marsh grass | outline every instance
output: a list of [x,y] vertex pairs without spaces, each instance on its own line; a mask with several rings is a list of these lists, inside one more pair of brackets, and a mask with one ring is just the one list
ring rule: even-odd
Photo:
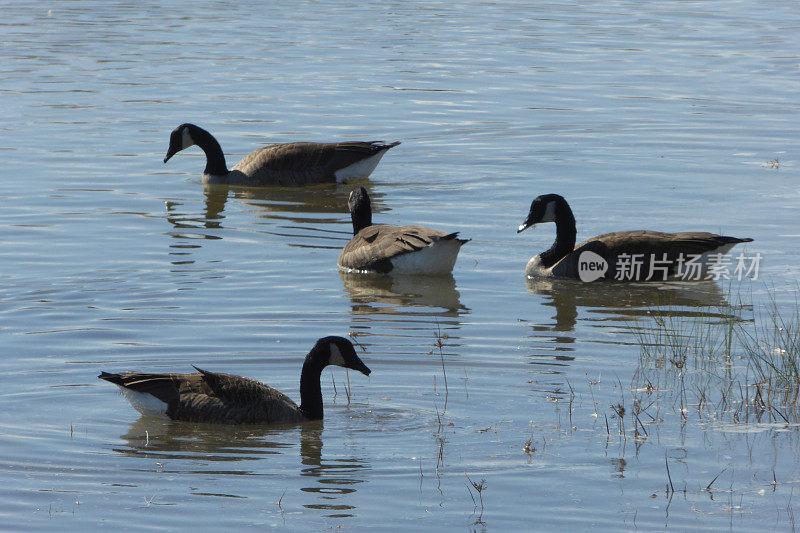
[[757,379],[762,398],[766,394],[771,401],[776,394],[785,407],[791,407],[793,411],[797,410],[800,391],[800,320],[800,308],[796,301],[793,309],[787,312],[780,310],[773,295],[766,306],[766,312],[755,317],[753,328],[740,331],[737,339],[748,357],[751,367]]
[[[465,476],[469,483],[467,486],[469,493],[472,498],[474,506],[473,512],[477,510],[477,504],[472,493],[473,488],[477,492],[479,496],[480,510],[480,514],[476,520],[475,524],[479,524],[483,523],[482,519],[484,511],[484,504],[482,496],[482,491],[486,488],[487,484],[485,478],[481,478],[480,482],[474,482],[465,471]],[[471,484],[472,488],[470,488]]]
[[[631,329],[640,348],[640,359],[633,383],[633,427],[638,437],[647,433],[644,425],[660,421],[661,406],[668,398],[685,423],[692,413],[699,418],[711,421],[729,420],[735,423],[773,421],[800,422],[800,360],[800,307],[797,303],[787,311],[776,303],[773,293],[766,305],[756,307],[739,303],[726,308],[702,307],[689,312],[668,306],[651,310],[648,314],[652,319],[651,324],[634,323]],[[614,414],[621,418],[619,410],[613,405]],[[742,317],[752,313],[751,319]]]
[[[446,412],[449,393],[445,363],[443,352],[443,348],[445,345],[448,338],[447,333],[442,334],[440,325],[437,320],[437,328],[434,332],[435,342],[432,350],[427,355],[433,355],[435,350],[438,350],[442,370],[445,389],[444,411]],[[436,382],[434,377],[434,388]],[[465,382],[465,388],[466,386],[466,380]]]

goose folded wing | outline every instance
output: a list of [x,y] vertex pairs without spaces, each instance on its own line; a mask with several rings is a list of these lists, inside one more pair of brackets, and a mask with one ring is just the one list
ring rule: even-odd
[[372,142],[313,143],[305,142],[297,142],[266,146],[255,151],[243,158],[234,168],[247,174],[260,173],[266,173],[277,175],[296,176],[299,181],[303,181],[306,175],[324,175],[331,181],[335,180],[334,174],[337,170],[347,167],[373,155],[388,146]]
[[202,392],[227,404],[251,405],[266,400],[291,401],[288,397],[279,391],[256,380],[234,375],[212,372],[193,367],[198,371],[202,381],[202,387],[186,392]]
[[714,250],[732,242],[729,238],[706,232],[665,233],[652,231],[630,231],[611,233],[597,236],[576,247],[577,250],[594,242],[599,242],[610,256],[617,256],[623,254],[653,256],[660,259],[665,253],[669,259],[674,260],[681,254],[685,256],[698,255]]
[[368,142],[353,141],[349,142],[334,143],[323,145],[327,148],[321,156],[324,160],[325,166],[333,171],[344,168],[370,157],[382,151],[397,145],[399,142],[384,144],[377,141]]

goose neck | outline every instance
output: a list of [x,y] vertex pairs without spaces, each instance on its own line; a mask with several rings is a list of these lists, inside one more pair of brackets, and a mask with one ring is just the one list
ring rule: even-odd
[[556,227],[556,238],[551,248],[540,254],[541,261],[544,268],[549,268],[573,251],[576,243],[576,224],[575,219],[570,207],[565,202],[557,204],[555,221]]
[[300,390],[301,402],[300,409],[308,419],[315,420],[323,418],[323,406],[320,382],[320,377],[323,367],[309,357],[305,362],[302,369],[300,383]]
[[225,157],[220,145],[211,133],[198,127],[192,134],[192,140],[204,151],[207,161],[204,173],[210,175],[219,175],[223,176],[228,174]]
[[366,209],[362,206],[356,206],[356,208],[352,211],[351,216],[353,227],[353,233],[354,235],[363,229],[372,225],[371,214],[371,208],[367,207]]

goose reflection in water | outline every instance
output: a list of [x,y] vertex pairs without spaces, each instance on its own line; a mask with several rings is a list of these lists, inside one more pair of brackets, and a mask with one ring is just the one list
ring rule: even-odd
[[[297,188],[278,187],[264,188],[240,188],[223,185],[205,185],[203,189],[205,197],[205,207],[203,211],[187,208],[188,201],[166,201],[166,220],[172,225],[170,253],[177,268],[182,269],[194,264],[196,252],[206,240],[221,240],[227,234],[224,230],[239,229],[277,236],[289,246],[320,248],[327,248],[338,251],[350,237],[349,216],[341,210],[346,201],[352,187],[343,185],[322,185]],[[229,217],[224,213],[229,198],[238,204],[246,214],[245,218]],[[347,220],[347,229],[335,230],[320,228],[321,224],[337,224]],[[377,193],[375,209],[379,212],[387,210],[380,200],[384,195]],[[237,229],[230,224],[240,224]]]
[[[150,417],[142,416],[130,426],[127,433],[120,437],[128,443],[129,448],[118,448],[114,450],[125,455],[144,455],[151,458],[167,460],[188,459],[196,459],[201,456],[203,460],[214,461],[239,461],[256,459],[263,455],[278,454],[283,450],[292,447],[285,440],[288,431],[297,427],[297,423],[282,426],[270,425],[232,425],[178,422]],[[285,438],[282,440],[271,440],[270,437]]]
[[[297,187],[241,188],[222,185],[203,185],[205,199],[205,218],[212,223],[216,220],[225,218],[223,214],[228,198],[245,206],[259,218],[268,219],[287,220],[297,224],[305,223],[318,224],[321,220],[317,217],[310,218],[301,215],[308,214],[329,214],[337,216],[332,222],[346,219],[348,226],[347,231],[341,231],[342,235],[351,236],[349,214],[343,211],[342,206],[347,204],[347,200],[352,189],[352,185],[331,184]],[[388,212],[383,200],[385,194],[369,189],[373,203],[373,209],[378,213]]]
[[[545,279],[526,279],[529,293],[546,297],[544,305],[554,307],[556,312],[554,324],[533,326],[535,331],[573,332],[579,318],[579,308],[585,307],[592,321],[601,322],[609,321],[617,325],[621,322],[629,322],[635,318],[650,316],[656,309],[660,314],[678,317],[696,315],[699,308],[715,310],[707,316],[730,319],[735,316],[718,285],[712,281],[705,282],[667,283],[643,283],[639,284],[606,282],[586,283],[574,280]],[[575,342],[573,337],[562,337],[560,342]]]
[[[581,321],[590,323],[592,327],[623,329],[629,333],[633,328],[652,327],[653,321],[647,321],[641,326],[634,324],[635,319],[656,316],[687,317],[702,316],[714,319],[736,319],[734,313],[717,284],[713,282],[669,283],[660,284],[648,283],[637,284],[608,282],[585,283],[574,279],[526,279],[528,291],[532,294],[545,297],[541,304],[555,308],[554,323],[544,324],[529,323],[535,337],[542,337],[553,343],[551,351],[534,350],[529,357],[529,364],[536,366],[539,375],[535,385],[555,398],[566,396],[564,385],[560,378],[554,379],[547,376],[563,373],[563,369],[575,359],[573,346],[579,337],[574,332],[583,307],[585,316]],[[630,338],[621,336],[610,343],[630,343]]]
[[351,314],[356,315],[366,315],[370,314],[383,315],[430,316],[455,317],[470,312],[460,301],[460,295],[456,288],[455,280],[452,275],[437,276],[396,275],[351,273],[339,271],[346,292],[351,301]]
[[[224,213],[229,198],[239,204],[248,215],[243,223],[249,231],[257,227],[257,231],[291,239],[288,245],[338,249],[353,235],[349,225],[349,216],[342,212],[342,205],[345,205],[352,187],[343,185],[321,185],[298,188],[286,187],[255,188],[240,188],[223,185],[207,185],[203,187],[205,198],[205,210],[193,212],[183,207],[187,201],[166,201],[166,218],[173,228],[170,236],[180,240],[173,248],[184,248],[187,240],[194,241],[193,248],[199,248],[199,239],[218,240],[223,238],[223,233],[216,230],[226,229],[225,222],[228,218]],[[388,211],[382,201],[383,193],[373,193],[375,212]],[[347,219],[348,229],[338,230],[321,229],[320,224],[338,224]],[[329,215],[328,219],[312,215]],[[324,244],[326,239],[331,240],[329,245]]]
[[[275,475],[275,467],[270,465],[270,456],[282,455],[287,456],[295,449],[299,429],[300,477],[314,479],[316,483],[300,488],[301,493],[314,496],[313,501],[301,504],[306,508],[332,513],[329,517],[353,517],[354,506],[343,501],[348,495],[356,492],[358,486],[366,481],[366,474],[370,466],[365,459],[353,457],[323,460],[323,420],[284,425],[231,425],[178,422],[148,417],[139,417],[121,437],[129,446],[114,448],[115,452],[126,456],[145,457],[163,463],[163,472],[187,473],[186,468],[175,468],[173,461],[183,461],[192,467],[207,462],[214,463],[218,466],[190,470],[190,474],[252,476]],[[242,498],[250,495],[192,492],[196,495]],[[248,469],[234,469],[232,463],[265,460],[258,463],[247,462]],[[286,472],[286,476],[293,477],[292,472]]]
[[[247,206],[260,218],[273,218],[289,220],[298,223],[307,222],[311,219],[296,215],[307,214],[335,214],[338,221],[344,214],[341,207],[346,204],[352,186],[330,184],[310,186],[300,188],[284,187],[254,188],[239,188],[222,185],[205,185],[203,188],[205,196],[206,212],[207,219],[214,219],[221,216],[229,198]],[[378,193],[378,198],[383,198],[382,194]],[[319,222],[316,218],[310,221]],[[280,216],[283,212],[287,216]]]
[[[185,228],[202,228],[213,229],[220,228],[225,217],[224,212],[229,198],[239,203],[255,214],[257,218],[287,220],[297,224],[313,222],[318,223],[320,218],[310,218],[298,215],[307,214],[335,214],[337,222],[343,217],[341,204],[346,203],[350,190],[348,186],[334,185],[322,185],[299,188],[274,187],[268,188],[238,188],[225,185],[205,185],[203,189],[204,195],[204,212],[189,213],[177,210],[184,203],[179,201],[167,201],[167,218],[176,229]],[[376,201],[378,212],[386,211],[381,202]],[[375,193],[377,200],[384,196],[379,193]],[[342,231],[342,235],[350,235],[350,231]]]
[[302,462],[301,476],[317,479],[317,484],[299,489],[304,493],[316,495],[319,500],[315,503],[305,503],[303,507],[330,513],[325,516],[333,518],[354,517],[355,506],[343,502],[343,497],[356,492],[357,486],[366,481],[365,477],[366,471],[370,466],[365,460],[353,458],[340,458],[328,460],[322,460],[322,423],[315,428],[311,427],[303,428],[309,433],[317,432],[316,438],[309,437],[301,439],[300,447]]

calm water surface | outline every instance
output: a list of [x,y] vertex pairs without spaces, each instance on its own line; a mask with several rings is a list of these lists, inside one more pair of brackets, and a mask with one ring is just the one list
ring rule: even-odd
[[[800,233],[797,229],[800,66],[800,7],[790,2],[623,2],[173,3],[75,2],[50,4],[7,2],[3,5],[0,126],[4,171],[0,186],[0,376],[0,528],[18,530],[110,528],[166,530],[186,526],[371,530],[389,524],[402,529],[711,529],[794,528],[794,492],[800,476],[799,429],[772,414],[735,422],[697,407],[698,390],[717,396],[720,381],[748,373],[740,356],[725,371],[707,361],[691,361],[685,379],[690,414],[682,421],[676,374],[642,354],[635,331],[653,331],[655,309],[677,322],[712,306],[716,321],[757,316],[771,293],[781,306],[796,303]],[[366,184],[374,198],[376,222],[419,222],[469,236],[451,279],[352,277],[336,271],[336,258],[350,231],[346,186],[252,190],[204,189],[200,182],[204,159],[196,147],[162,164],[170,130],[189,120],[209,129],[219,138],[231,164],[262,144],[295,140],[400,139]],[[515,235],[534,196],[552,191],[566,196],[577,215],[579,238],[621,229],[706,230],[756,239],[745,250],[764,255],[759,281],[620,288],[523,279],[525,262],[555,238],[552,224]],[[296,398],[302,356],[320,336],[351,333],[362,344],[370,378],[337,370],[324,372],[325,423],[288,427],[224,428],[141,419],[97,374],[102,370],[187,371],[190,364],[259,378]],[[649,398],[651,418],[632,419],[633,400]],[[665,457],[675,491],[670,499]],[[481,495],[470,485],[486,479]],[[621,420],[612,404],[628,408]]]

